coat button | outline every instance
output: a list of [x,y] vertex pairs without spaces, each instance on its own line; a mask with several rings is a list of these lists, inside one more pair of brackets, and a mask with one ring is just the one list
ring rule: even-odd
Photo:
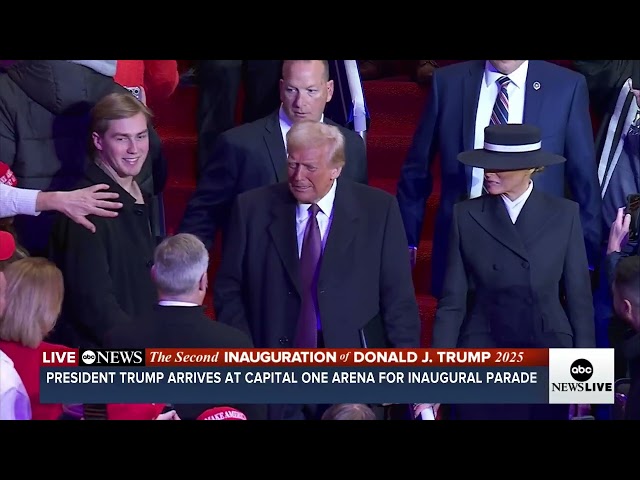
[[284,336],[279,339],[279,344],[284,346],[289,344],[289,338],[285,336]]
[[143,211],[139,209],[135,209],[134,211],[135,215],[141,216],[142,214],[143,216]]
[[530,297],[529,296],[526,300],[526,303],[530,305],[532,305],[534,303],[532,298]]
[[151,268],[153,265],[153,261],[151,260],[146,263],[146,264],[148,268]]
[[525,261],[524,260],[521,264],[524,269],[528,269],[529,267],[529,263]]
[[289,291],[286,293],[290,296],[293,295],[293,291]]

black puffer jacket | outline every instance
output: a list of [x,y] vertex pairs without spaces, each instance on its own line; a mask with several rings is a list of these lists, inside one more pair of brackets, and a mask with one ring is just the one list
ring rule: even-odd
[[[0,160],[8,164],[16,175],[19,187],[44,190],[72,190],[83,175],[86,162],[89,137],[90,111],[97,101],[107,94],[126,90],[109,77],[96,72],[88,67],[63,60],[24,60],[17,63],[0,75]],[[147,193],[157,193],[163,188],[166,167],[158,135],[152,130],[150,137],[151,144],[149,156],[138,179],[141,188]],[[42,214],[37,217],[20,217],[16,219],[16,226],[22,243],[33,253],[43,253],[50,229],[50,215]]]

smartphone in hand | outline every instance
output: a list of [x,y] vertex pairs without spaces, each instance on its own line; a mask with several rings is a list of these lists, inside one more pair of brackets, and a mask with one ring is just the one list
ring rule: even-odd
[[142,90],[141,87],[124,87],[127,88],[139,101],[143,102],[142,94]]

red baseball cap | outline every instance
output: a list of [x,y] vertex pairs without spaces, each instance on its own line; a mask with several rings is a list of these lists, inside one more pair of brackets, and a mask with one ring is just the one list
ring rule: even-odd
[[165,405],[160,403],[153,403],[149,404],[107,404],[107,418],[110,420],[153,420],[161,414]]
[[0,261],[8,260],[13,255],[16,250],[16,244],[13,235],[8,232],[4,231],[0,231]]
[[6,163],[0,162],[0,183],[8,185],[14,187],[18,184],[17,179],[12,171]]
[[197,417],[197,420],[247,420],[245,414],[238,410],[234,408],[225,406],[211,408],[205,411]]

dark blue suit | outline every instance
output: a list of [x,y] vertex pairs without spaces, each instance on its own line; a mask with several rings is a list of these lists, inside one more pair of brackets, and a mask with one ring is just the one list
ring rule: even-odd
[[[474,148],[476,113],[485,63],[484,59],[455,64],[436,70],[433,77],[432,90],[401,172],[397,195],[409,244],[418,246],[425,212],[426,202],[432,190],[433,178],[430,168],[438,152],[440,156],[442,192],[437,215],[432,258],[432,295],[440,297],[446,264],[447,243],[454,204],[469,197],[472,167],[465,166],[457,160],[458,153]],[[599,257],[601,233],[601,200],[597,174],[592,125],[589,110],[589,100],[585,79],[581,74],[545,61],[529,60],[524,109],[524,123],[538,126],[542,132],[542,149],[567,157],[566,163],[548,167],[533,177],[536,190],[560,196],[568,196],[579,204],[581,221],[589,262],[593,266]],[[538,89],[533,88],[534,81],[541,85]]]

